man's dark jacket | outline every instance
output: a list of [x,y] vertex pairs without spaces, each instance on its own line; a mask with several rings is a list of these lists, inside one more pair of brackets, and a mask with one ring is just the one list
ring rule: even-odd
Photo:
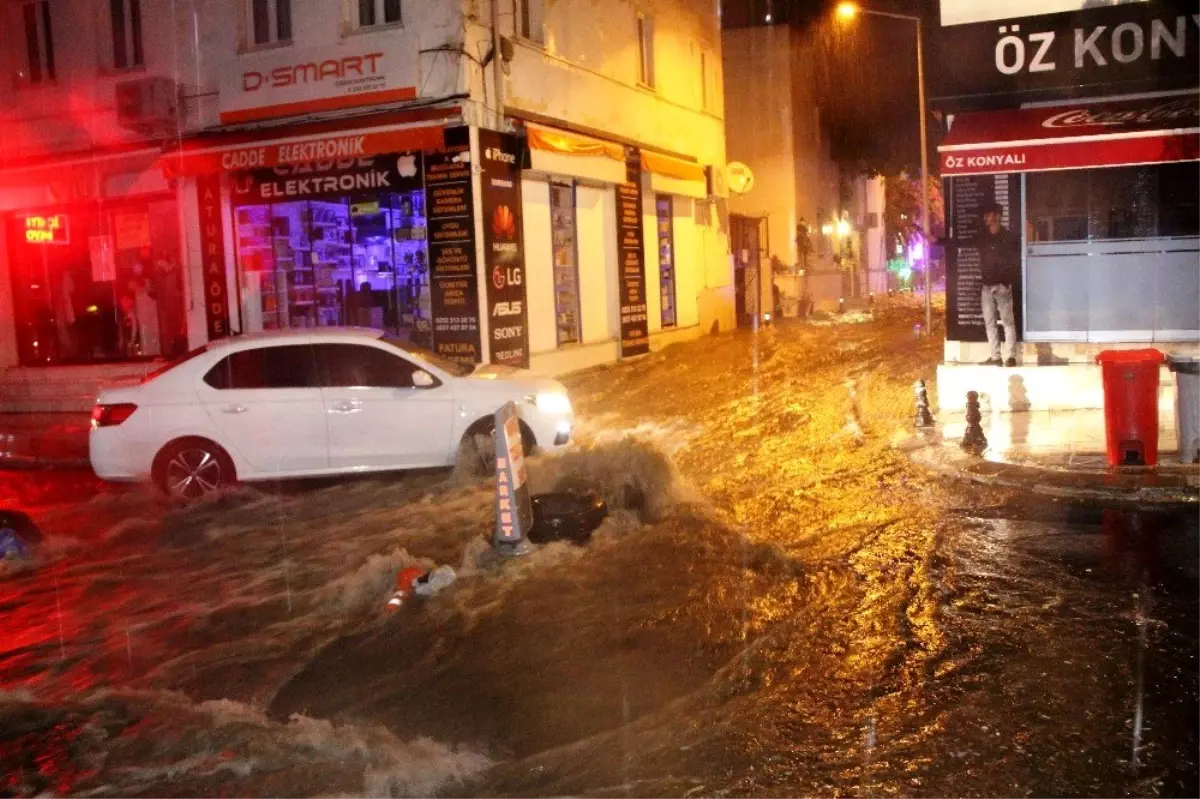
[[985,228],[980,233],[978,244],[981,257],[980,263],[982,284],[986,286],[997,285],[1013,286],[1020,274],[1020,240],[1010,231],[1002,227],[995,235]]

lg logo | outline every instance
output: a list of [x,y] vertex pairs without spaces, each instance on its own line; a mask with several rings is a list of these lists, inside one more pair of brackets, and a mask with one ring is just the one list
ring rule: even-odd
[[493,284],[498,291],[504,289],[506,285],[515,286],[521,285],[523,280],[522,276],[521,267],[506,267],[498,265],[493,268],[492,275]]

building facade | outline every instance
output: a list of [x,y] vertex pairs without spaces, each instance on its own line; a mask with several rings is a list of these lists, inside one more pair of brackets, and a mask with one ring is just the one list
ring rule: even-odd
[[[958,407],[967,388],[987,392],[995,409],[1102,408],[1100,374],[1093,361],[1100,349],[1155,347],[1167,354],[1200,355],[1200,20],[1195,3],[1142,2],[1088,3],[1077,0],[1055,0],[1018,9],[972,0],[941,0],[939,26],[935,26],[931,102],[947,122],[938,151],[947,207],[947,336],[944,366],[938,371],[941,404]],[[983,375],[969,367],[989,357],[982,314],[977,237],[982,207],[995,201],[1004,208],[1003,224],[1021,238],[1021,272],[1014,290],[1020,362],[1031,369],[1019,376]],[[1164,378],[1163,407],[1170,408],[1174,386]],[[1017,393],[1008,391],[1013,379],[1023,386]]]
[[885,291],[882,181],[842,172],[832,158],[829,141],[822,128],[811,63],[816,54],[810,35],[798,27],[744,16],[730,19],[723,36],[727,140],[730,161],[745,164],[754,176],[753,186],[743,193],[730,192],[730,210],[734,217],[731,247],[735,263],[735,279],[745,295],[758,296],[761,309],[772,310],[773,287],[779,290],[785,313],[791,314],[803,296],[820,310],[836,310],[845,300],[866,297],[877,284]]
[[356,324],[377,327],[458,360],[507,364],[558,373],[645,352],[648,348],[734,325],[723,184],[724,144],[720,41],[716,11],[677,0],[631,3],[453,0],[426,3],[386,0],[196,0],[186,11],[150,0],[38,0],[6,6],[12,18],[0,34],[13,89],[0,96],[0,117],[14,134],[0,162],[0,352],[10,408],[50,405],[37,388],[61,380],[54,394],[60,405],[85,405],[93,381],[142,371],[215,337],[270,329]]

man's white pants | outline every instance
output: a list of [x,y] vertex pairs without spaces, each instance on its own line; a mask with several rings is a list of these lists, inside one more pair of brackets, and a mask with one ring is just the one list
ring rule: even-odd
[[991,350],[991,359],[1001,359],[1001,350],[996,321],[996,311],[998,306],[1000,319],[1005,331],[1003,360],[1014,357],[1016,337],[1016,329],[1013,305],[1013,297],[1011,288],[1003,285],[992,285],[982,287],[982,307],[987,337]]

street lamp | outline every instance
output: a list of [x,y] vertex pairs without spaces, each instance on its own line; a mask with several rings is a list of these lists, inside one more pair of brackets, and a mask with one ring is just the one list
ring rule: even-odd
[[917,42],[916,53],[918,74],[919,108],[922,190],[922,225],[926,256],[925,261],[925,328],[927,336],[932,329],[931,260],[928,256],[930,239],[928,148],[927,143],[925,86],[923,58],[923,35],[921,17],[862,8],[856,2],[841,2],[836,8],[837,18],[848,21],[856,17],[859,13],[904,20],[912,22],[916,24]]

